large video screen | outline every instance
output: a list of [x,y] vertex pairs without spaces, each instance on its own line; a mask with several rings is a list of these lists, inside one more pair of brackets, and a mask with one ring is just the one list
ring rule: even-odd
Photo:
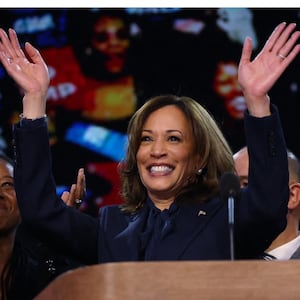
[[[49,68],[51,80],[47,98],[47,108],[49,136],[53,158],[53,169],[59,195],[76,181],[77,169],[84,166],[87,183],[87,196],[80,209],[85,212],[96,216],[101,206],[114,203],[122,203],[117,166],[125,154],[127,138],[126,129],[131,116],[150,97],[160,94],[170,94],[185,95],[194,98],[207,108],[215,118],[229,142],[234,152],[245,144],[243,121],[245,102],[237,82],[237,70],[243,42],[246,36],[251,36],[253,43],[253,56],[258,54],[264,42],[277,24],[282,21],[299,23],[300,9],[294,8],[158,8],[132,8],[56,8],[8,8],[0,10],[0,26],[5,29],[14,28],[18,34],[22,45],[28,40],[39,49]],[[300,127],[299,108],[300,99],[299,95],[300,63],[298,57],[270,92],[271,101],[279,107],[288,147],[300,157],[300,142],[296,135]],[[22,94],[0,65],[0,148],[12,157],[12,124],[18,121],[21,110]]]

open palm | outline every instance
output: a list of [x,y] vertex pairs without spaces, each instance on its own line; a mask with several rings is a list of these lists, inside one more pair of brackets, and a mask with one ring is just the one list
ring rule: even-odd
[[251,61],[252,47],[251,40],[247,38],[244,44],[239,66],[238,79],[243,91],[247,95],[250,90],[253,97],[262,97],[269,92],[272,87],[284,71],[297,55],[300,50],[300,45],[295,45],[300,36],[300,32],[298,31],[293,32],[295,28],[296,24],[292,23],[287,26],[285,21],[277,26],[269,38],[261,51],[253,61]]
[[21,48],[16,34],[14,30],[9,29],[8,36],[5,31],[0,28],[0,36],[1,40],[0,45],[0,60],[8,73],[15,81],[24,92],[26,94],[46,95],[49,82],[49,76],[48,69],[38,50],[33,47],[30,43],[26,42],[24,52]]

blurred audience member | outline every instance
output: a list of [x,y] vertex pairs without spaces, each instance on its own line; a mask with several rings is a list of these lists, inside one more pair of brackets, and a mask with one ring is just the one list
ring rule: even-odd
[[[288,150],[287,154],[288,156],[289,180],[290,195],[288,204],[287,225],[284,231],[278,235],[278,236],[272,243],[265,252],[269,258],[275,258],[280,260],[299,259],[300,257],[300,237],[299,232],[300,210],[300,163],[295,154]],[[240,177],[240,183],[241,187],[247,187],[248,185],[249,159],[247,147],[244,147],[234,154],[234,158],[237,175]],[[273,184],[271,179],[269,184]]]
[[[78,267],[82,265],[79,261],[68,256],[57,252],[53,247],[48,247],[46,241],[41,241],[31,234],[30,228],[25,227],[21,219],[14,186],[13,171],[13,161],[1,151],[0,154],[0,284],[0,300],[17,300],[21,299],[26,300],[31,300],[36,295],[51,281],[60,274],[70,269]],[[66,204],[75,207],[80,204],[80,199],[84,194],[84,174],[82,169],[78,172],[77,184],[72,185],[70,192],[64,192],[62,198]]]

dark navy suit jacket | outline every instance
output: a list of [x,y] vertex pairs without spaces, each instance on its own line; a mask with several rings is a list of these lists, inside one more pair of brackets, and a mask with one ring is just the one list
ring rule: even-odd
[[300,247],[298,248],[297,249],[293,254],[291,257],[291,259],[300,259]]
[[[135,261],[142,260],[140,249],[140,236],[148,216],[149,209],[147,205],[134,214],[130,215],[122,213],[118,206],[113,206],[101,208],[98,219],[94,218],[65,205],[56,195],[56,190],[52,172],[52,166],[46,122],[40,119],[17,124],[14,128],[15,154],[15,181],[17,196],[23,220],[37,234],[46,235],[49,241],[59,245],[66,251],[76,255],[89,264],[100,262]],[[237,259],[257,257],[286,226],[287,201],[289,197],[288,174],[286,147],[277,109],[273,105],[271,117],[258,118],[245,114],[245,130],[250,159],[249,185],[242,193],[241,199],[235,202],[235,242]],[[205,204],[182,205],[173,221],[174,225],[173,230],[154,246],[149,260],[217,260],[230,259],[228,224],[228,209],[226,201],[216,197],[211,199]]]

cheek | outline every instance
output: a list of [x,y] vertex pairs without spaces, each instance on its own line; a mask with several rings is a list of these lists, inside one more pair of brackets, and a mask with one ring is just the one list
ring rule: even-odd
[[12,216],[12,221],[13,225],[18,225],[20,223],[21,219],[21,217],[19,212],[17,209],[17,212],[16,210]]
[[136,159],[138,164],[143,162],[146,161],[146,160],[148,156],[148,152],[146,147],[139,147],[137,152],[136,155]]
[[145,165],[145,161],[146,161],[145,157],[146,157],[145,153],[142,151],[138,150],[137,154],[136,155],[136,162],[139,175],[140,179],[145,186],[144,180],[144,176],[146,172],[145,168],[143,168]]
[[2,227],[3,225],[4,224],[5,229],[11,229],[15,228],[19,225],[21,221],[21,217],[18,209],[16,209],[13,211],[8,215],[7,214],[5,218],[3,218],[4,223],[2,223]]
[[9,192],[8,191],[7,196],[10,200],[10,202],[12,206],[12,215],[17,216],[15,217],[20,217],[20,213],[17,200],[16,193],[14,190]]
[[92,44],[94,49],[95,49],[101,52],[107,49],[107,45],[108,44],[104,43],[93,42]]
[[187,174],[195,173],[196,168],[195,158],[191,152],[187,152],[189,153],[181,154],[181,156],[180,158],[182,170]]
[[130,43],[129,42],[128,40],[125,40],[120,42],[121,46],[125,49],[129,48]]
[[[18,206],[17,201],[15,201],[13,207],[12,218],[13,216],[14,222],[20,222],[21,218],[21,216],[20,211]],[[17,197],[13,198],[16,199],[16,198]]]

